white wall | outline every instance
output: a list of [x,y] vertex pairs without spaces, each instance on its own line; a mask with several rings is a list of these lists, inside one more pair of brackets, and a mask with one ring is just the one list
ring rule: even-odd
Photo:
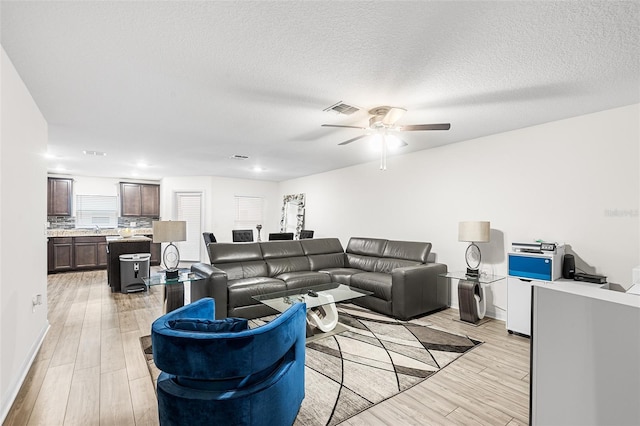
[[[631,283],[631,268],[640,264],[639,230],[640,176],[638,170],[640,154],[640,105],[628,106],[390,158],[387,171],[380,171],[376,162],[283,182],[279,186],[280,194],[306,193],[306,228],[315,230],[317,237],[337,236],[345,246],[350,236],[364,236],[432,242],[438,261],[447,264],[450,270],[464,270],[465,243],[457,241],[457,222],[465,220],[491,220],[492,242],[480,245],[483,256],[482,270],[504,276],[507,272],[506,254],[512,242],[540,239],[567,243],[575,254],[578,267],[608,276],[610,282]],[[488,315],[506,320],[506,279],[490,285]],[[457,306],[457,288],[452,287],[452,306]]]
[[[203,223],[203,232],[213,232],[218,242],[232,242],[232,231],[235,218],[235,196],[249,196],[262,197],[264,201],[264,221],[261,235],[264,241],[269,232],[279,232],[280,210],[282,199],[278,192],[278,184],[273,182],[205,176],[199,177],[168,177],[163,179],[161,185],[161,220],[175,220],[175,193],[180,192],[201,192],[203,197],[204,212]],[[202,240],[201,251],[201,261],[208,262],[208,256],[204,250],[204,243]]]
[[[44,157],[47,147],[47,124],[27,89],[3,48],[0,66],[1,129],[0,150],[0,349],[0,382],[1,402],[0,421],[4,419],[13,401],[48,328],[47,313],[47,270],[45,225],[46,217],[46,162]],[[43,303],[32,310],[32,297],[41,293]]]

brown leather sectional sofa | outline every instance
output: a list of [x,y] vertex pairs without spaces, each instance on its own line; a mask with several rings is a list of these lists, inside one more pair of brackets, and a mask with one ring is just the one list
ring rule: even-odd
[[272,309],[253,299],[252,296],[290,289],[307,288],[331,282],[338,282],[372,292],[369,296],[354,299],[352,303],[392,317],[404,320],[449,307],[449,287],[446,279],[438,278],[438,274],[447,272],[447,266],[430,260],[431,243],[387,240],[383,239],[353,237],[349,242],[345,251],[337,238],[329,238],[288,241],[275,241],[251,243],[215,243],[207,245],[211,264],[199,263],[192,266],[192,270],[208,277],[205,285],[201,285],[198,293],[213,297],[216,303],[215,311],[217,319],[232,316],[251,319],[275,313]]

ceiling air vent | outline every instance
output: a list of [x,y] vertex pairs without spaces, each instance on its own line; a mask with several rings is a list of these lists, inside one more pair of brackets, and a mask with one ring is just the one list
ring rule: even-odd
[[350,105],[346,104],[341,101],[323,110],[328,112],[330,111],[334,112],[338,114],[350,115],[358,111],[359,111],[360,108]]
[[230,159],[241,160],[245,160],[249,159],[249,157],[245,155],[240,155],[236,154],[231,156]]

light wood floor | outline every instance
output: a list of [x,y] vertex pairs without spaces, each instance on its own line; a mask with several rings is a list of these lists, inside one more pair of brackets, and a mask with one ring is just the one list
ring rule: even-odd
[[[150,292],[125,295],[111,292],[107,284],[105,270],[49,275],[48,280],[48,297],[50,330],[3,425],[158,425],[157,408],[154,390],[140,346],[139,337],[150,334],[150,323],[161,314],[161,287],[153,287]],[[457,310],[449,309],[427,317],[428,321],[451,332],[468,335],[484,343],[420,384],[342,423],[346,425],[524,425],[528,423],[529,359],[529,339],[507,334],[504,322],[492,320],[478,327],[454,321],[458,314]]]

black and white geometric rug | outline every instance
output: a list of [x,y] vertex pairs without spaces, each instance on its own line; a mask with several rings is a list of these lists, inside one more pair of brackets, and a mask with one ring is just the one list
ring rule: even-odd
[[[428,325],[428,316],[407,322],[393,319],[350,304],[338,304],[340,323],[348,330],[320,339],[307,342],[305,378],[305,397],[295,423],[296,426],[316,426],[335,425],[378,403],[414,386],[458,358],[481,342],[468,337],[450,333]],[[150,347],[150,336],[144,336],[141,340],[154,384],[159,373],[153,364]],[[253,320],[253,326],[260,325],[261,320]],[[272,318],[264,318],[265,322]]]

